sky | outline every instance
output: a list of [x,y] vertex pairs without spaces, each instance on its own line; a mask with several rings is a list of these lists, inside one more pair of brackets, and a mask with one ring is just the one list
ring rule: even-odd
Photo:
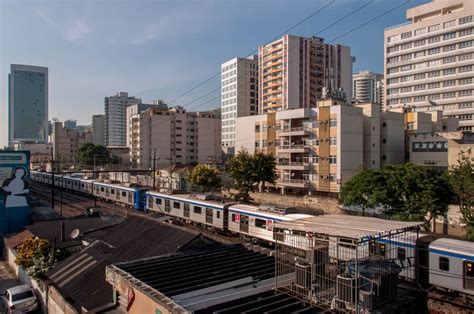
[[[220,71],[220,64],[237,56],[243,57],[256,52],[257,47],[270,41],[317,10],[327,5],[322,11],[288,33],[296,35],[324,37],[327,42],[392,8],[408,1],[404,0],[162,0],[158,1],[146,0],[0,0],[0,147],[7,144],[8,76],[11,64],[28,64],[49,67],[49,118],[75,119],[81,124],[90,124],[92,115],[104,112],[104,97],[113,95],[120,91],[126,91],[148,103],[155,99],[163,99],[169,102]],[[383,73],[383,36],[384,28],[406,22],[406,9],[425,3],[430,0],[412,0],[400,8],[334,42],[350,46],[352,55],[356,58],[352,71],[367,70]],[[219,76],[177,100],[171,104],[204,110],[219,107]],[[370,2],[370,4],[345,20],[322,32],[328,25]]]

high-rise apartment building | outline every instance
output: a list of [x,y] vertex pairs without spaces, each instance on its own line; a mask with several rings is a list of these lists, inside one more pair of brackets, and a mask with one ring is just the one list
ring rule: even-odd
[[135,104],[131,105],[126,108],[126,139],[127,147],[130,147],[132,144],[131,131],[131,125],[132,125],[130,120],[137,115],[142,112],[149,108],[162,109],[166,110],[168,107],[166,103],[162,100],[155,100],[154,99],[153,104]]
[[219,119],[209,112],[188,112],[181,107],[173,108],[150,108],[134,115],[129,119],[130,137],[130,163],[132,167],[142,169],[149,169],[153,167],[153,160],[155,156],[155,166],[159,168],[168,167],[174,165],[182,166],[191,164],[212,163],[220,162],[221,156],[221,124]]
[[59,162],[63,166],[68,166],[73,165],[78,163],[78,151],[81,145],[88,143],[92,143],[93,138],[91,132],[80,132],[75,129],[70,129],[66,128],[62,122],[56,121],[53,124],[53,131],[51,137],[51,141],[53,145],[54,159]]
[[453,116],[460,119],[460,130],[474,130],[474,31],[474,0],[436,0],[407,10],[408,23],[385,29],[385,88],[386,106],[393,108],[399,106],[410,107],[415,111],[433,111],[442,110],[445,116]]
[[104,122],[104,130],[105,146],[127,146],[126,134],[127,130],[126,111],[127,107],[133,104],[140,104],[142,103],[141,99],[130,96],[129,97],[127,92],[118,92],[115,96],[105,97],[104,104],[105,117]]
[[381,112],[379,104],[369,103],[350,106],[344,100],[328,98],[319,101],[314,108],[305,108],[276,111],[269,111],[265,114],[236,118],[236,150],[245,149],[252,154],[257,150],[273,154],[277,161],[276,171],[278,176],[276,187],[283,193],[318,192],[338,193],[342,185],[361,169],[376,169],[388,164],[400,164],[404,162],[404,118],[402,113],[388,112]]
[[226,62],[221,65],[221,108],[222,130],[222,148],[225,154],[234,155],[235,123],[236,117],[247,116],[257,114],[258,110],[258,59],[256,55],[248,58],[242,58],[238,57]]
[[377,103],[383,105],[384,97],[383,79],[383,75],[369,71],[360,71],[360,72],[353,74],[352,80],[353,84],[352,93],[352,101],[356,103],[360,103],[369,102]]
[[48,137],[48,68],[36,66],[26,65],[12,64],[9,76],[9,115],[8,120],[9,126],[9,146],[12,146],[14,142],[46,142]]
[[105,136],[104,132],[105,120],[105,115],[93,115],[92,118],[92,123],[91,128],[93,140],[92,140],[95,145],[105,145]]
[[309,38],[290,35],[285,35],[281,38],[266,45],[259,47],[258,63],[259,79],[259,114],[265,113],[269,111],[302,108],[314,108],[322,95],[322,88],[325,87],[332,90],[342,88],[346,94],[349,103],[352,95],[352,65],[353,59],[350,55],[350,48],[346,46],[325,44],[323,38],[313,37]]

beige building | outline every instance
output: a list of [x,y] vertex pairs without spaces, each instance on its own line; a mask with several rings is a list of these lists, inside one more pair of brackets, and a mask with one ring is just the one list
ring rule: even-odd
[[105,136],[104,132],[105,120],[105,115],[99,115],[93,115],[92,117],[92,121],[91,130],[93,138],[93,143],[96,145],[100,145],[104,146],[105,144]]
[[382,113],[378,104],[371,103],[348,106],[344,100],[325,99],[318,102],[316,108],[304,108],[272,112],[260,115],[240,118],[236,118],[236,150],[244,149],[253,154],[257,150],[276,155],[278,179],[277,186],[283,193],[318,192],[338,193],[342,184],[363,168],[376,168],[389,163],[395,164],[404,162],[404,130],[403,113]]
[[130,161],[132,168],[149,169],[153,167],[153,161],[155,157],[155,167],[160,168],[167,167],[171,165],[185,165],[201,163],[211,163],[220,162],[222,153],[221,144],[221,126],[220,119],[215,118],[211,112],[187,112],[182,106],[168,109],[150,108],[129,118],[130,138]]
[[126,146],[130,148],[131,142],[131,131],[130,127],[131,125],[130,121],[133,117],[150,108],[164,109],[164,110],[168,109],[168,107],[166,103],[162,100],[155,100],[154,99],[153,104],[144,104],[140,103],[129,105],[126,109],[125,120],[126,118]]
[[50,165],[51,155],[51,151],[53,146],[52,143],[38,143],[18,142],[13,143],[13,149],[17,151],[30,151],[30,170],[47,170]]
[[259,115],[274,110],[282,110],[302,108],[311,108],[316,106],[317,100],[321,98],[323,87],[334,89],[342,88],[346,94],[349,102],[352,94],[352,65],[353,59],[350,55],[350,48],[346,46],[325,44],[323,38],[313,37],[309,38],[290,35],[285,35],[280,39],[259,47],[258,63],[259,79]]
[[238,57],[221,64],[221,108],[222,130],[222,148],[225,154],[233,155],[235,142],[235,118],[237,117],[253,115],[257,114],[258,108],[258,60],[257,56],[253,56],[246,58],[242,58]]
[[377,103],[383,105],[384,99],[384,95],[383,74],[380,74],[369,71],[362,71],[353,74],[352,79],[353,83],[352,92],[352,101],[356,103],[363,103],[370,102]]
[[53,131],[51,137],[51,141],[53,145],[53,149],[54,159],[62,166],[70,166],[76,164],[78,161],[78,151],[81,145],[93,142],[93,137],[91,132],[80,132],[74,129],[68,129],[64,127],[62,122],[56,121],[53,124]]
[[474,159],[474,133],[468,132],[461,132],[422,133],[412,134],[409,138],[409,161],[412,163],[422,165],[428,165],[441,168],[446,168],[450,166],[458,164],[459,153],[463,152],[470,155]]
[[473,116],[474,112],[474,20],[473,16],[474,8],[474,0],[435,0],[428,3],[407,10],[406,16],[409,22],[385,29],[385,90],[386,106],[391,107],[403,106],[414,108],[414,111],[443,111],[444,115],[460,119],[460,130],[468,131],[473,130],[474,124]]

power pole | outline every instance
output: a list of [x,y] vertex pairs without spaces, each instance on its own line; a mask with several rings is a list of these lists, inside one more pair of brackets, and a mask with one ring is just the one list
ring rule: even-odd
[[157,189],[156,188],[156,148],[154,149],[153,160],[153,190]]
[[54,155],[53,148],[51,148],[51,160],[52,182],[52,187],[51,191],[52,193],[51,198],[52,210],[54,211],[55,204],[55,200],[54,196],[55,192],[55,183],[54,166]]

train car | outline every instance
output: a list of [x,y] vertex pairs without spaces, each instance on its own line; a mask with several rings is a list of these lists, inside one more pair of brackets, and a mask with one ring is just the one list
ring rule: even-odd
[[119,203],[126,204],[131,206],[135,209],[139,210],[143,210],[145,206],[145,194],[148,189],[140,188],[134,188],[126,187],[119,185],[104,183],[95,181],[92,183],[93,189],[92,194],[100,198],[114,202]]
[[429,284],[453,291],[456,291],[468,296],[472,300],[474,300],[474,242],[464,241],[447,238],[440,238],[432,242],[429,246]]
[[178,218],[221,230],[227,230],[227,211],[231,203],[224,202],[208,199],[204,195],[186,194],[167,194],[149,191],[147,193],[146,209],[152,211],[162,213],[169,216]]
[[294,220],[312,217],[311,215],[292,213],[286,213],[282,210],[265,208],[250,205],[240,204],[236,204],[229,207],[229,216],[228,229],[230,232],[237,233],[245,237],[253,238],[270,242],[274,242],[273,235],[273,223],[277,222]]

